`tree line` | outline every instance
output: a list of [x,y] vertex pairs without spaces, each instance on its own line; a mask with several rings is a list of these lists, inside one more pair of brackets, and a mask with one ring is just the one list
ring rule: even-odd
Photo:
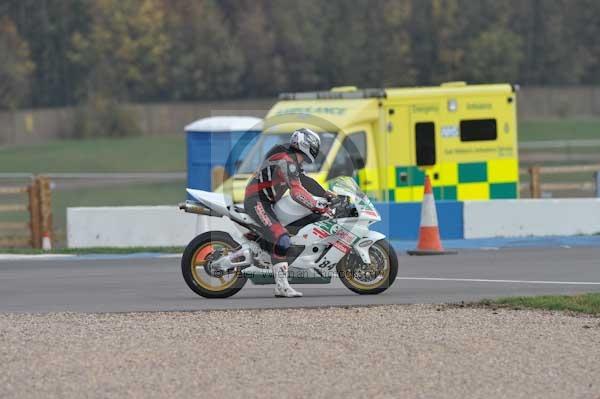
[[106,100],[122,102],[187,101],[234,98],[269,97],[281,92],[323,89],[338,85],[354,85],[366,87],[437,84],[444,81],[465,80],[472,82],[512,82],[529,85],[600,84],[600,1],[594,0],[218,0],[0,0],[0,108],[63,106],[96,101],[111,109]]

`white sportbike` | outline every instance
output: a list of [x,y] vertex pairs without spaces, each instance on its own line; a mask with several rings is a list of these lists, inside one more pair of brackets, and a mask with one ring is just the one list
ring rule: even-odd
[[[287,255],[289,266],[289,281],[293,284],[325,284],[331,282],[331,278],[337,275],[346,287],[359,294],[377,294],[386,290],[396,279],[398,264],[397,256],[384,235],[370,230],[370,225],[382,219],[369,199],[350,177],[340,177],[330,182],[330,189],[338,195],[330,203],[333,215],[329,217],[314,213],[296,202],[289,196],[284,196],[274,207],[275,214],[291,235],[291,246]],[[261,237],[259,227],[243,209],[233,204],[228,196],[218,193],[187,189],[193,199],[180,204],[180,208],[190,213],[227,218],[232,221],[233,228],[228,231],[209,231],[201,234],[192,240],[185,249],[181,262],[183,276],[188,286],[196,293],[207,298],[225,298],[233,295],[242,289],[249,278],[256,284],[274,284],[271,268],[270,245]]]

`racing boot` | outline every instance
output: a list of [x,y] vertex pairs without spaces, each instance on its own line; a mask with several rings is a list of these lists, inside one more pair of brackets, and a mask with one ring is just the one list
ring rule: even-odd
[[288,262],[280,262],[272,266],[272,270],[274,275],[276,285],[274,291],[275,297],[302,297],[302,293],[295,290],[289,285],[288,278]]

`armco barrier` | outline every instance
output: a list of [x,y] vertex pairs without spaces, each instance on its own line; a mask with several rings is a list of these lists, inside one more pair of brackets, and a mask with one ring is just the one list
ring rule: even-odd
[[600,232],[600,199],[532,199],[481,201],[470,201],[464,203],[464,238],[513,237],[542,236],[563,236],[587,234],[595,234]]

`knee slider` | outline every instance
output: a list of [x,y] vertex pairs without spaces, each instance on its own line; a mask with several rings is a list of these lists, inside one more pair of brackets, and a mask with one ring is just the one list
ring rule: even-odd
[[273,253],[278,256],[283,257],[285,257],[291,245],[290,238],[288,234],[282,234],[278,239],[274,246],[274,250]]

